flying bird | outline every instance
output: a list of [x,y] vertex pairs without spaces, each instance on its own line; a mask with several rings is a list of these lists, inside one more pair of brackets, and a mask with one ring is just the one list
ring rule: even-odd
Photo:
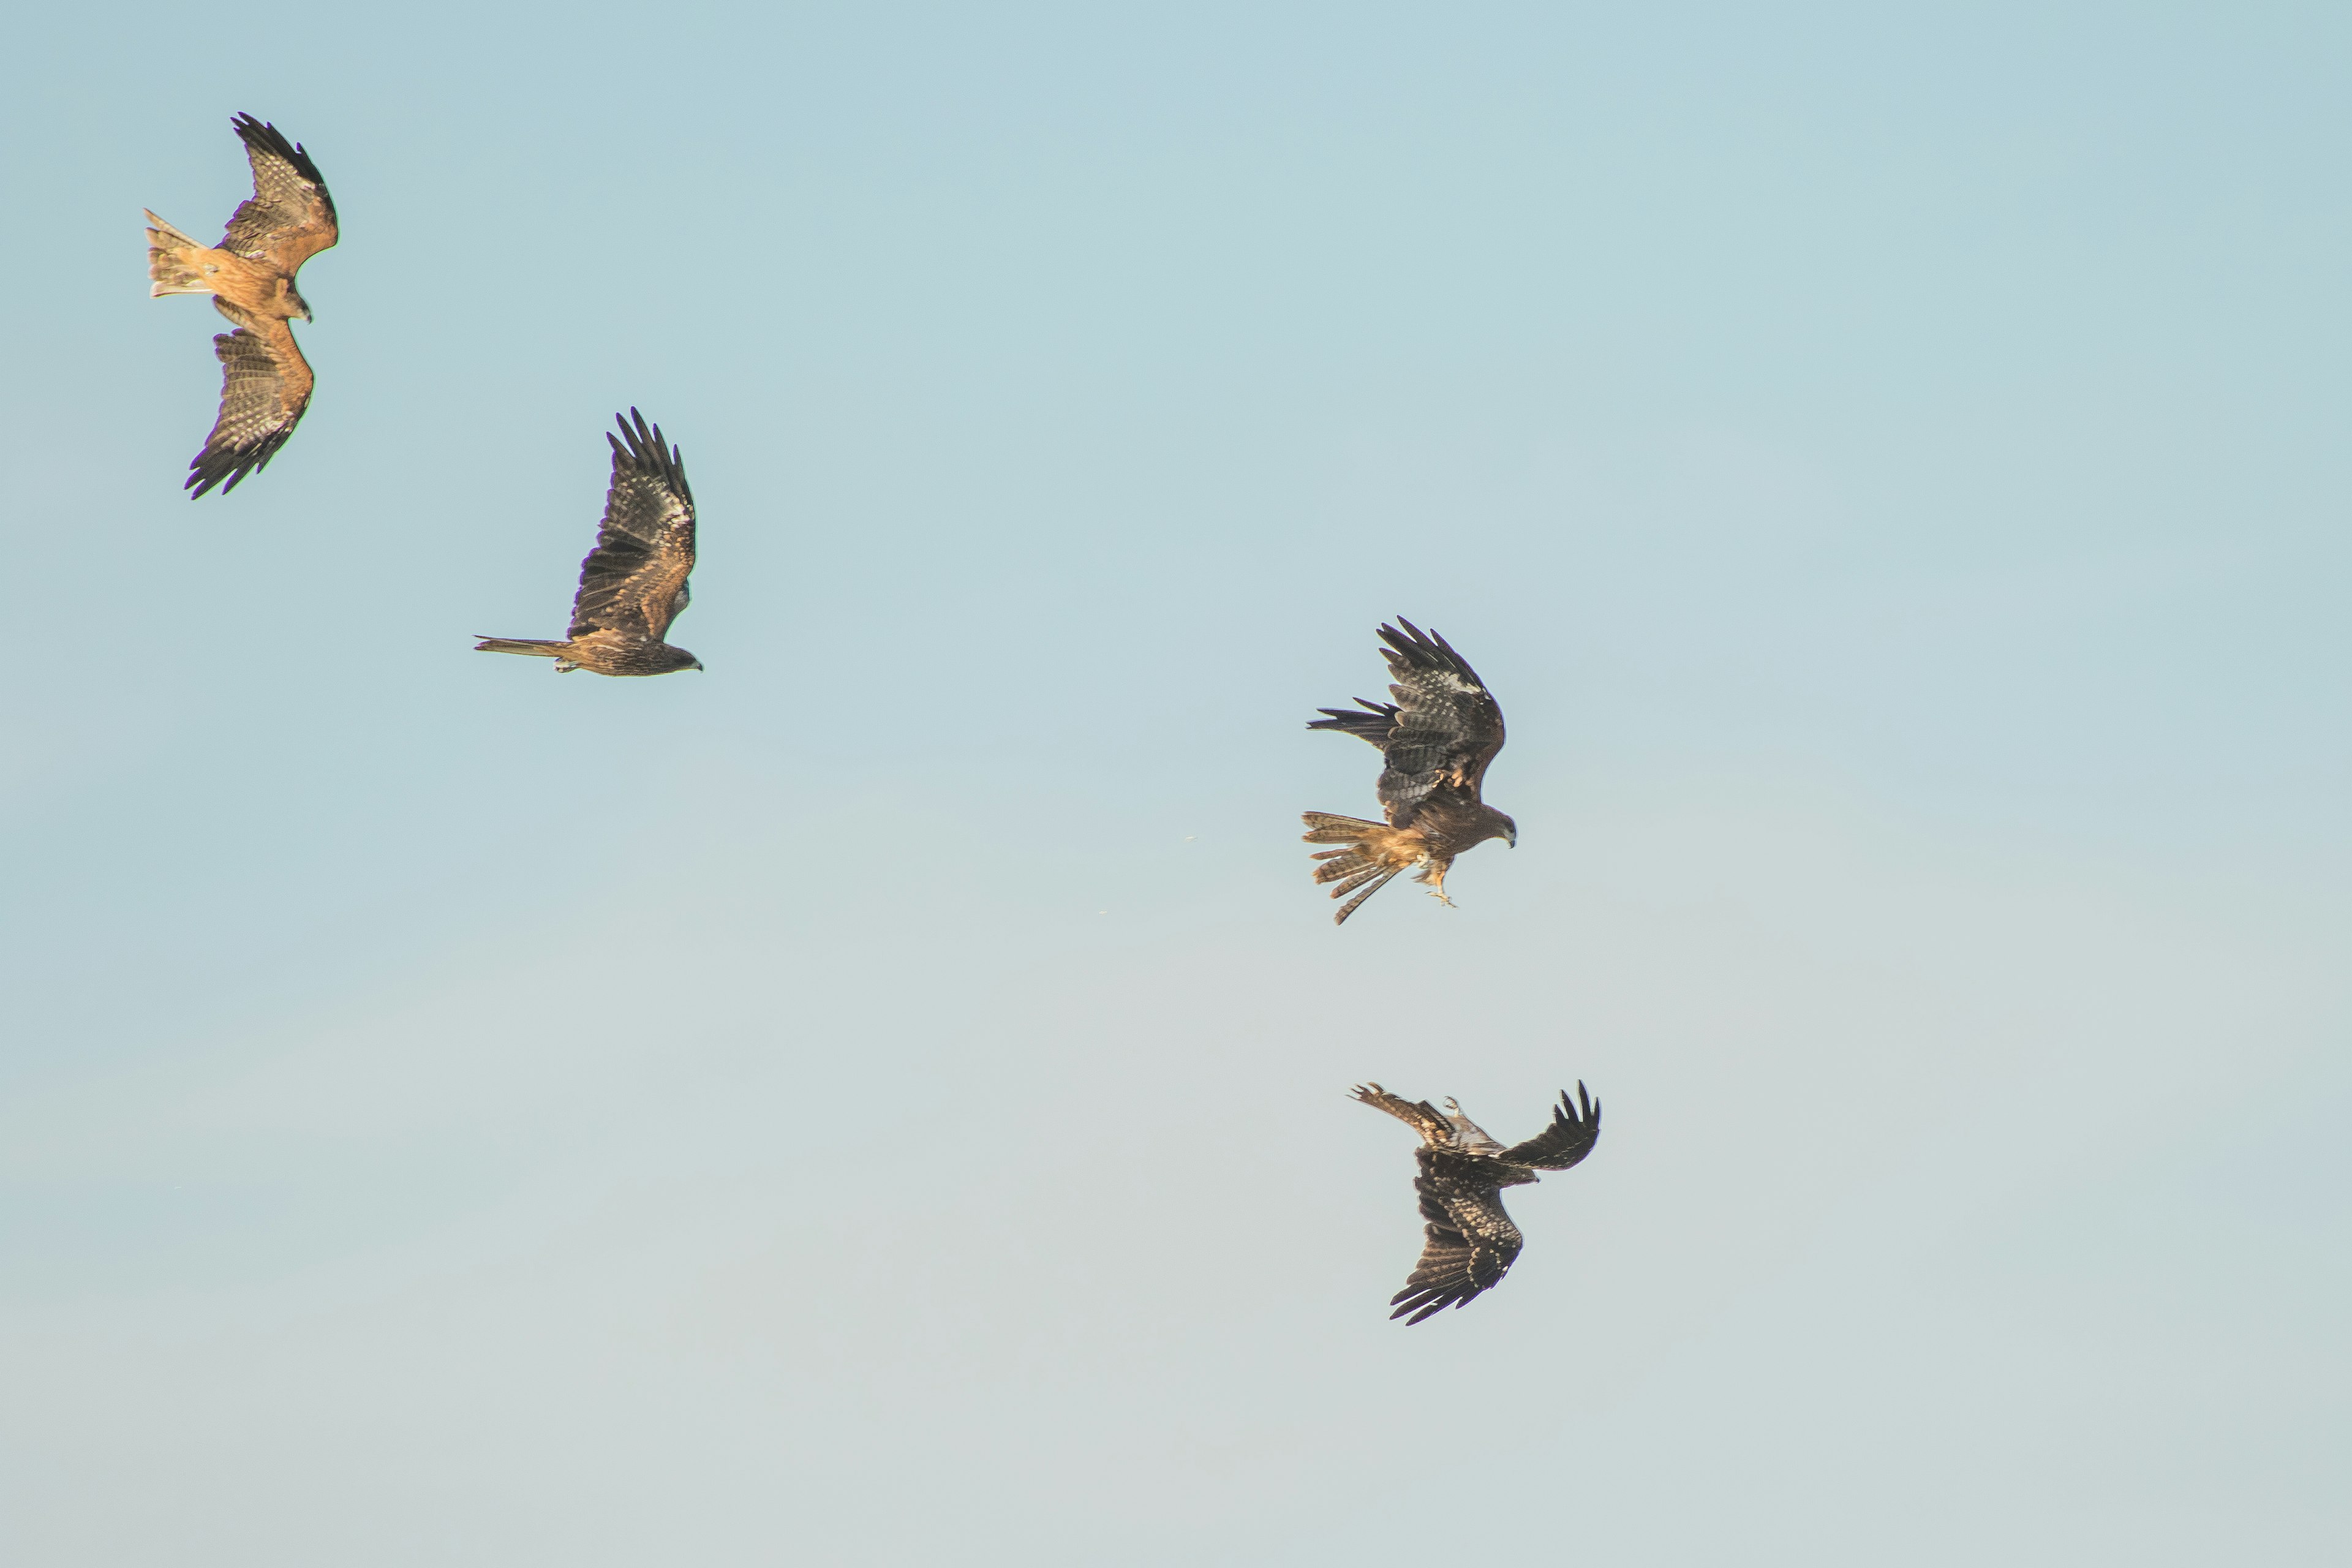
[[1450,1306],[1458,1308],[1500,1282],[1524,1247],[1524,1237],[1502,1207],[1501,1188],[1538,1182],[1537,1171],[1570,1169],[1589,1155],[1600,1134],[1601,1107],[1579,1082],[1574,1101],[1563,1091],[1549,1126],[1535,1137],[1507,1149],[1478,1128],[1449,1097],[1442,1112],[1425,1101],[1404,1101],[1373,1082],[1355,1087],[1353,1097],[1415,1127],[1424,1142],[1416,1152],[1420,1173],[1414,1183],[1425,1225],[1424,1249],[1404,1289],[1391,1298],[1391,1320],[1408,1315],[1409,1327]]
[[1381,625],[1379,632],[1391,676],[1393,704],[1357,699],[1359,710],[1327,709],[1307,727],[1354,735],[1382,750],[1384,764],[1376,787],[1387,825],[1321,812],[1303,813],[1307,843],[1345,846],[1315,854],[1317,883],[1333,883],[1332,899],[1356,892],[1333,918],[1339,923],[1402,871],[1417,868],[1415,879],[1429,884],[1430,895],[1453,907],[1443,888],[1454,858],[1489,837],[1517,843],[1513,818],[1484,804],[1480,794],[1485,773],[1506,740],[1501,710],[1473,669],[1444,637],[1399,616],[1399,626]]
[[634,406],[625,419],[615,416],[621,436],[605,435],[613,451],[611,484],[595,545],[583,560],[568,637],[561,641],[482,637],[476,649],[554,658],[559,673],[583,668],[605,676],[650,676],[703,667],[694,655],[663,641],[668,627],[689,602],[688,580],[695,561],[695,511],[680,454]]
[[307,407],[315,380],[290,331],[290,318],[312,321],[311,310],[295,287],[295,277],[304,261],[336,244],[339,233],[334,205],[316,166],[302,147],[251,115],[240,113],[232,121],[249,156],[256,194],[236,207],[218,247],[206,247],[148,210],[151,297],[187,293],[212,294],[216,310],[237,329],[213,340],[225,378],[216,422],[184,484],[194,499],[221,485],[224,494],[267,464],[289,437]]

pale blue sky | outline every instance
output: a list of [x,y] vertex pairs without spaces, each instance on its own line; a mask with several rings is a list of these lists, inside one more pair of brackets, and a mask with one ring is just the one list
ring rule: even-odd
[[[253,32],[178,6],[54,7],[16,21],[0,65],[0,169],[20,235],[5,402],[16,634],[1,772],[9,1038],[0,1074],[0,1557],[29,1568],[848,1563],[1405,1564],[1450,1550],[1644,1564],[2337,1563],[2352,1553],[2352,1219],[2347,574],[2352,13],[2326,5],[2036,4],[2032,5],[458,6],[269,15]],[[1316,706],[1377,692],[1374,625],[1400,613],[1445,631],[1495,686],[1513,725],[1490,792],[1523,832],[1462,862],[1454,912],[1393,889],[1335,932],[1296,838],[1299,809],[1370,810],[1370,752],[1301,728]],[[306,142],[338,196],[345,240],[304,271],[316,405],[268,472],[192,506],[177,489],[217,393],[204,304],[144,297],[140,207],[208,238],[246,188],[235,110]],[[467,634],[555,634],[604,485],[604,425],[635,403],[686,448],[704,553],[680,638],[709,673],[615,682],[471,653]],[[1511,1199],[1531,1245],[1503,1290],[1408,1332],[1383,1316],[1417,1246],[1409,1133],[1343,1098],[1360,1078],[1465,1104],[1507,1139],[1580,1077],[1609,1106],[1594,1159]]]

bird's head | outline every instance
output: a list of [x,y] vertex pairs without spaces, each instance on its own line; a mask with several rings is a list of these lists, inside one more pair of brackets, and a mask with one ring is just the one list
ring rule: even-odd
[[287,290],[287,302],[292,313],[308,323],[314,321],[314,315],[306,300],[289,285]]
[[1497,836],[1503,837],[1510,847],[1516,847],[1517,840],[1517,834],[1515,821],[1507,815],[1496,812]]

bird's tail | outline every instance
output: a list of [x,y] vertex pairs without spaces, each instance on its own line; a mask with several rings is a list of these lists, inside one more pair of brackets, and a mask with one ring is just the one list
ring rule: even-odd
[[1336,883],[1329,895],[1335,899],[1355,893],[1334,915],[1335,924],[1343,924],[1358,907],[1413,862],[1399,856],[1387,842],[1399,831],[1380,824],[1326,813],[1307,812],[1301,817],[1309,829],[1302,840],[1313,844],[1337,844],[1344,847],[1317,853],[1313,878],[1319,884]]
[[510,639],[483,637],[476,645],[476,651],[489,651],[535,657],[545,657],[562,659],[567,656],[570,645],[566,642],[534,639]]
[[1373,837],[1385,836],[1393,831],[1382,824],[1328,813],[1308,812],[1302,814],[1302,820],[1311,830],[1301,838],[1304,842],[1322,844],[1340,843],[1358,844],[1368,842]]
[[208,266],[204,258],[212,249],[177,229],[151,211],[146,212],[151,226],[147,229],[152,297],[185,293],[213,293],[215,288],[209,279],[217,265]]

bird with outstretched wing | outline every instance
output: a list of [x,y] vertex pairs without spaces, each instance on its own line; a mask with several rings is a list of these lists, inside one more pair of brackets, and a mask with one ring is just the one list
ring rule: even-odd
[[223,389],[216,422],[184,484],[194,500],[219,485],[225,494],[268,464],[303,416],[315,380],[290,331],[290,318],[312,321],[311,310],[294,285],[302,263],[338,242],[335,205],[317,168],[303,148],[250,114],[239,114],[232,122],[248,153],[255,195],[237,206],[218,247],[205,247],[149,210],[151,297],[187,293],[207,294],[236,330],[214,337],[215,352],[223,368]]
[[1355,735],[1381,749],[1384,760],[1376,790],[1386,817],[1385,825],[1323,812],[1304,813],[1305,842],[1342,846],[1316,853],[1315,881],[1332,886],[1334,900],[1354,893],[1333,917],[1342,924],[1363,902],[1399,874],[1410,869],[1447,907],[1444,879],[1456,857],[1490,837],[1517,842],[1514,819],[1482,802],[1482,779],[1507,738],[1500,708],[1474,670],[1444,637],[1399,616],[1399,625],[1380,626],[1394,703],[1357,699],[1357,710],[1328,709],[1307,727]]
[[595,545],[583,560],[569,633],[562,641],[481,637],[476,650],[551,658],[559,673],[581,668],[613,677],[649,676],[703,667],[694,655],[664,641],[669,626],[689,604],[688,576],[696,561],[696,512],[678,449],[666,445],[662,431],[632,407],[627,417],[615,416],[621,436],[605,436],[612,449],[612,479]]
[[1524,1237],[1502,1206],[1502,1188],[1536,1183],[1538,1170],[1566,1170],[1583,1161],[1598,1141],[1601,1109],[1579,1082],[1574,1101],[1563,1091],[1549,1128],[1532,1138],[1507,1148],[1483,1132],[1450,1098],[1444,1110],[1392,1095],[1375,1083],[1359,1085],[1352,1097],[1412,1125],[1424,1141],[1416,1153],[1420,1173],[1414,1184],[1425,1226],[1423,1252],[1402,1289],[1391,1298],[1392,1316],[1414,1324],[1448,1307],[1459,1308],[1501,1281],[1524,1247]]

